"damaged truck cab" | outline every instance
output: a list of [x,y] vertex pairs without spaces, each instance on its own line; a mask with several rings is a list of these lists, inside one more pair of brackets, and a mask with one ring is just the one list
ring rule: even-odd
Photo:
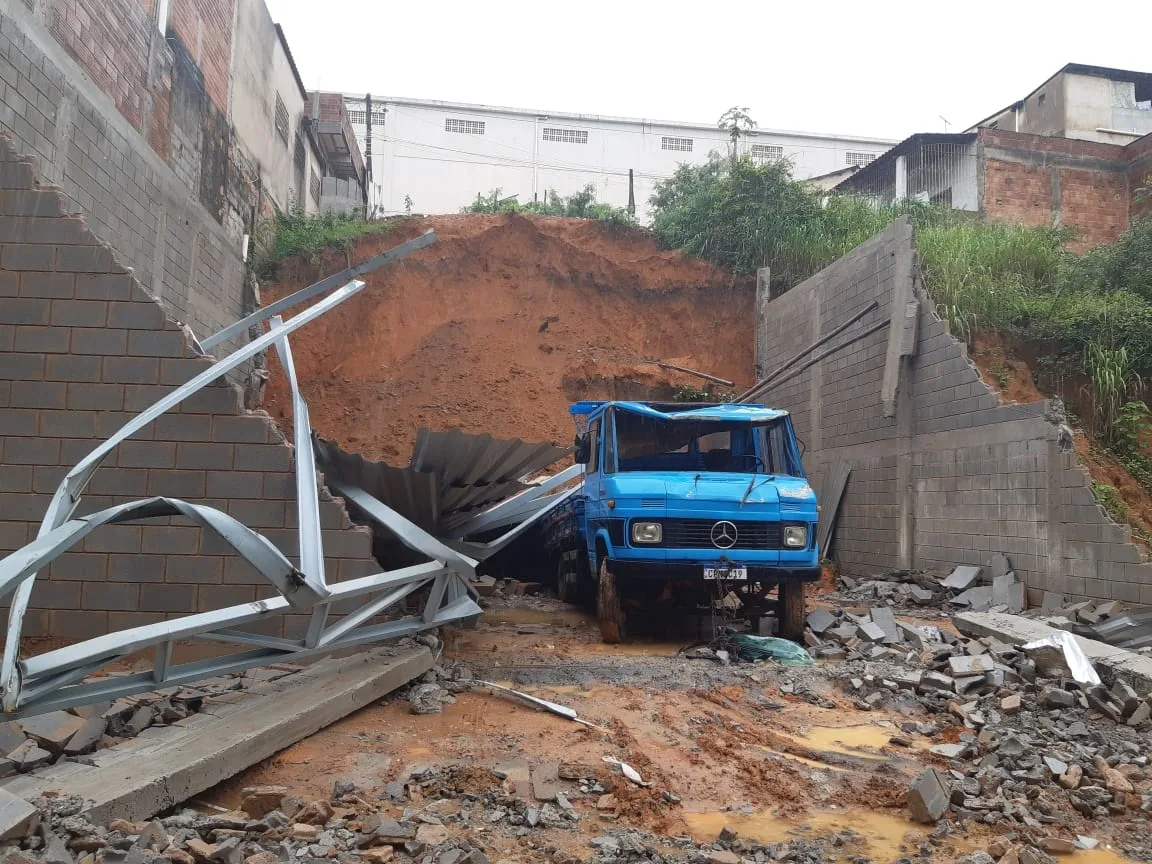
[[800,450],[787,412],[756,405],[732,404],[693,405],[631,402],[579,402],[570,407],[578,428],[576,461],[585,466],[582,489],[571,498],[553,542],[559,557],[558,580],[561,596],[572,600],[595,593],[602,639],[614,643],[624,637],[628,619],[641,611],[656,615],[662,603],[709,613],[730,590],[737,593],[745,615],[754,618],[775,607],[781,636],[800,638],[804,622],[804,583],[819,579],[819,553],[816,540],[818,510],[815,494],[805,479]]

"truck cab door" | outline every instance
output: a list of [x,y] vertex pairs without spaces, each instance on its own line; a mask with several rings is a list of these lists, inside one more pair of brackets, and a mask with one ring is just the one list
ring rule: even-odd
[[585,466],[584,488],[585,496],[585,516],[587,525],[586,538],[590,563],[595,562],[595,535],[597,528],[604,516],[606,509],[603,484],[602,459],[604,416],[591,420],[588,427],[588,456]]

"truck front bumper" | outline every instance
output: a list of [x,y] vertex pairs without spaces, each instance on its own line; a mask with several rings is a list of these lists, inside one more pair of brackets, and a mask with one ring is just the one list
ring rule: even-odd
[[[611,558],[608,564],[614,574],[619,578],[661,581],[672,581],[705,582],[703,574],[704,566],[719,566],[716,562],[705,564],[674,562],[650,562]],[[737,584],[778,584],[782,582],[813,582],[819,580],[821,573],[820,567],[788,566],[771,566],[735,561],[730,566],[746,567],[749,577]]]

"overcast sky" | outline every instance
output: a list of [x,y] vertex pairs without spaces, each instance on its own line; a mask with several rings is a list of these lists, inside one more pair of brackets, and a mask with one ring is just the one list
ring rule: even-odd
[[705,2],[620,0],[439,2],[377,2],[365,0],[266,0],[274,19],[282,25],[307,88],[666,120],[713,122],[730,105],[746,106],[761,127],[901,139],[915,132],[932,132],[960,130],[1024,96],[1068,61],[1152,72],[1148,31],[1152,10],[1147,0],[1123,0],[1102,4],[973,0],[961,3],[913,2]]

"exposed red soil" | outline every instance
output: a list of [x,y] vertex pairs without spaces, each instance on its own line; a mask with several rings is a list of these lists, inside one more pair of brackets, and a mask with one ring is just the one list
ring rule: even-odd
[[[316,431],[370,458],[405,461],[420,426],[567,444],[574,434],[567,404],[583,398],[670,398],[676,386],[702,387],[703,380],[641,362],[656,358],[746,384],[753,378],[753,285],[701,260],[659,249],[649,234],[636,230],[612,230],[592,221],[515,215],[433,217],[398,221],[389,233],[362,238],[349,255],[331,253],[318,266],[299,260],[282,265],[278,282],[264,287],[266,303],[420,233],[434,227],[438,242],[400,263],[365,276],[365,291],[292,336],[293,356]],[[287,419],[291,409],[286,382],[274,358],[264,406],[275,418]]]

